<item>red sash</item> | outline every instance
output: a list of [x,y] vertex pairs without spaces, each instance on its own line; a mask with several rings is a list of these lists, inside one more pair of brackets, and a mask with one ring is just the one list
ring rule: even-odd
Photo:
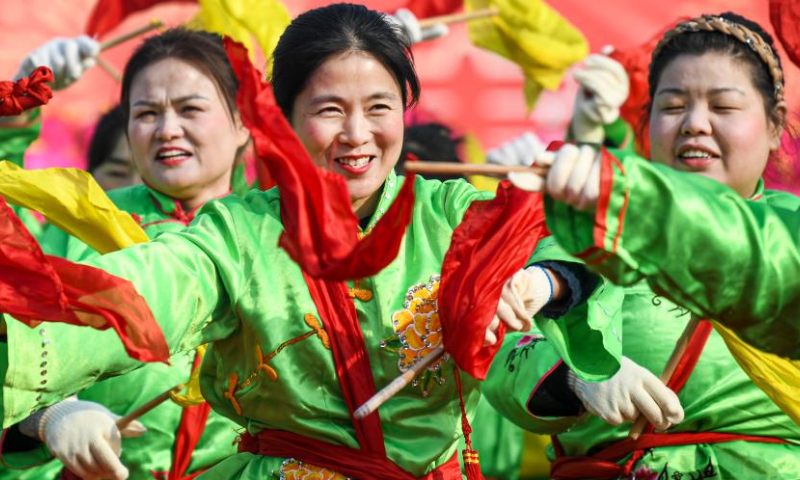
[[642,456],[635,456],[629,461],[622,465],[615,463],[634,452],[642,452],[647,449],[668,446],[721,443],[733,441],[746,441],[766,443],[789,443],[785,440],[773,437],[765,437],[714,432],[684,433],[664,434],[646,433],[642,435],[635,441],[629,438],[615,443],[591,456],[561,456],[556,459],[551,466],[550,476],[555,480],[577,480],[591,478],[602,480],[611,480],[631,473],[634,465]]
[[422,477],[417,478],[403,469],[383,455],[371,453],[302,436],[288,431],[265,430],[254,436],[246,434],[241,437],[239,451],[274,457],[286,457],[309,463],[315,466],[325,468],[358,480],[461,480],[461,471],[459,463],[455,455],[447,462]]

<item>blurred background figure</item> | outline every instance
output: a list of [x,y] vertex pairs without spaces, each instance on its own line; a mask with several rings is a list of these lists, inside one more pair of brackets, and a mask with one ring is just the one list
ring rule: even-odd
[[89,145],[87,170],[91,173],[103,189],[107,191],[141,183],[142,181],[132,161],[131,152],[125,132],[126,126],[126,119],[121,108],[116,106],[99,118]]

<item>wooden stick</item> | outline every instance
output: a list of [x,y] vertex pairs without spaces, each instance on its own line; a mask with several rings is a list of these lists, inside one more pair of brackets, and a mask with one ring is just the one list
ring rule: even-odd
[[419,26],[422,28],[430,27],[436,24],[452,24],[465,22],[494,16],[500,13],[497,8],[488,8],[469,12],[465,12],[454,14],[445,15],[426,18],[419,20]]
[[[693,316],[686,326],[678,340],[674,349],[662,373],[659,378],[666,384],[670,380],[683,356],[690,341],[700,324],[701,319]],[[641,414],[634,423],[629,433],[629,438],[636,441],[650,422]]]
[[444,347],[440,344],[410,369],[405,372],[377,393],[355,411],[353,416],[357,419],[362,419],[373,413],[384,403],[410,383],[414,378],[417,375],[438,359],[444,354]]
[[150,31],[162,27],[165,23],[158,19],[154,19],[149,24],[122,35],[116,38],[102,42],[100,45],[100,52],[104,51]]
[[508,166],[489,164],[479,164],[448,162],[408,161],[403,164],[404,171],[425,174],[475,175],[499,176],[503,177],[512,172],[531,172],[544,177],[547,172],[547,168],[539,166]]
[[115,80],[120,84],[122,80],[122,76],[120,72],[104,59],[98,56],[96,59],[97,65],[99,66]]
[[154,398],[118,420],[117,420],[116,425],[118,429],[122,430],[132,422],[169,399],[172,392],[180,392],[184,387],[183,383],[173,387]]

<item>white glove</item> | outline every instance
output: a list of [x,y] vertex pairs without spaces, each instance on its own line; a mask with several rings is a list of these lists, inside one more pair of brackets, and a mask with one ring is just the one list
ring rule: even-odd
[[536,155],[544,151],[546,147],[534,133],[530,132],[525,132],[519,136],[487,152],[486,159],[487,163],[508,166],[530,166],[533,162]]
[[[569,144],[565,144],[549,158],[555,157],[547,174],[546,183],[547,193],[554,199],[565,203],[579,210],[586,210],[595,206],[599,197],[600,185],[601,155],[593,147],[584,145],[580,147]],[[549,159],[541,158],[543,164]]]
[[501,321],[505,324],[508,331],[529,331],[532,325],[531,318],[552,299],[552,281],[541,267],[534,266],[519,271],[509,280],[503,288],[496,315],[487,328],[485,336],[484,346],[494,345],[497,341],[497,331]]
[[586,382],[577,378],[572,371],[568,372],[567,378],[568,384],[583,404],[587,411],[599,417],[609,424],[618,425],[627,422],[633,422],[641,413],[651,422],[657,430],[665,430],[684,420],[684,413],[677,395],[652,373],[626,357],[622,357],[619,370],[611,379],[601,382]]
[[621,107],[627,99],[629,94],[629,78],[623,66],[615,60],[605,55],[599,54],[592,54],[585,59],[585,69],[574,72],[573,76],[580,86],[574,106],[571,128],[574,139],[580,142],[600,143],[604,140],[603,125],[608,125],[619,118]]
[[121,453],[121,438],[138,437],[146,432],[146,428],[139,421],[134,421],[120,431],[115,423],[120,417],[99,404],[70,398],[47,408],[38,420],[38,438],[45,442],[52,454],[62,461],[67,468],[85,480],[98,480],[102,479],[121,480],[127,479],[129,472],[118,458]]
[[100,51],[99,43],[86,35],[73,38],[56,38],[49,41],[32,52],[22,61],[16,78],[28,77],[32,71],[41,66],[47,67],[52,70],[55,80],[52,87],[57,90],[66,87],[78,79],[84,71],[95,65],[97,55]]
[[580,147],[570,144],[565,144],[555,152],[545,151],[536,155],[534,165],[550,166],[545,180],[532,172],[510,172],[507,177],[516,187],[529,191],[544,191],[554,199],[566,203],[578,210],[590,210],[596,206],[600,191],[600,174],[602,161],[599,152],[591,146],[585,145]]
[[449,27],[441,22],[428,27],[422,28],[416,16],[409,10],[402,8],[396,11],[394,15],[388,14],[386,16],[389,21],[397,25],[403,30],[411,45],[445,36],[449,33]]

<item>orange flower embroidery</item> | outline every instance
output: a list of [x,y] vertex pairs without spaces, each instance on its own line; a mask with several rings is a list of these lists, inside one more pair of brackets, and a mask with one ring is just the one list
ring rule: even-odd
[[[406,372],[442,342],[442,331],[438,309],[438,299],[440,280],[439,275],[433,275],[427,284],[415,285],[408,290],[404,304],[405,309],[395,313],[392,317],[393,328],[396,334],[384,340],[381,345],[388,350],[399,354],[398,367],[401,372]],[[446,354],[442,359],[432,364],[424,374],[414,380],[412,385],[421,387],[423,396],[427,396],[433,379],[440,384],[444,382],[444,377],[441,373],[441,364],[449,358]]]
[[349,478],[336,472],[312,465],[307,463],[292,459],[287,459],[281,464],[280,473],[277,479],[282,480],[350,480]]

